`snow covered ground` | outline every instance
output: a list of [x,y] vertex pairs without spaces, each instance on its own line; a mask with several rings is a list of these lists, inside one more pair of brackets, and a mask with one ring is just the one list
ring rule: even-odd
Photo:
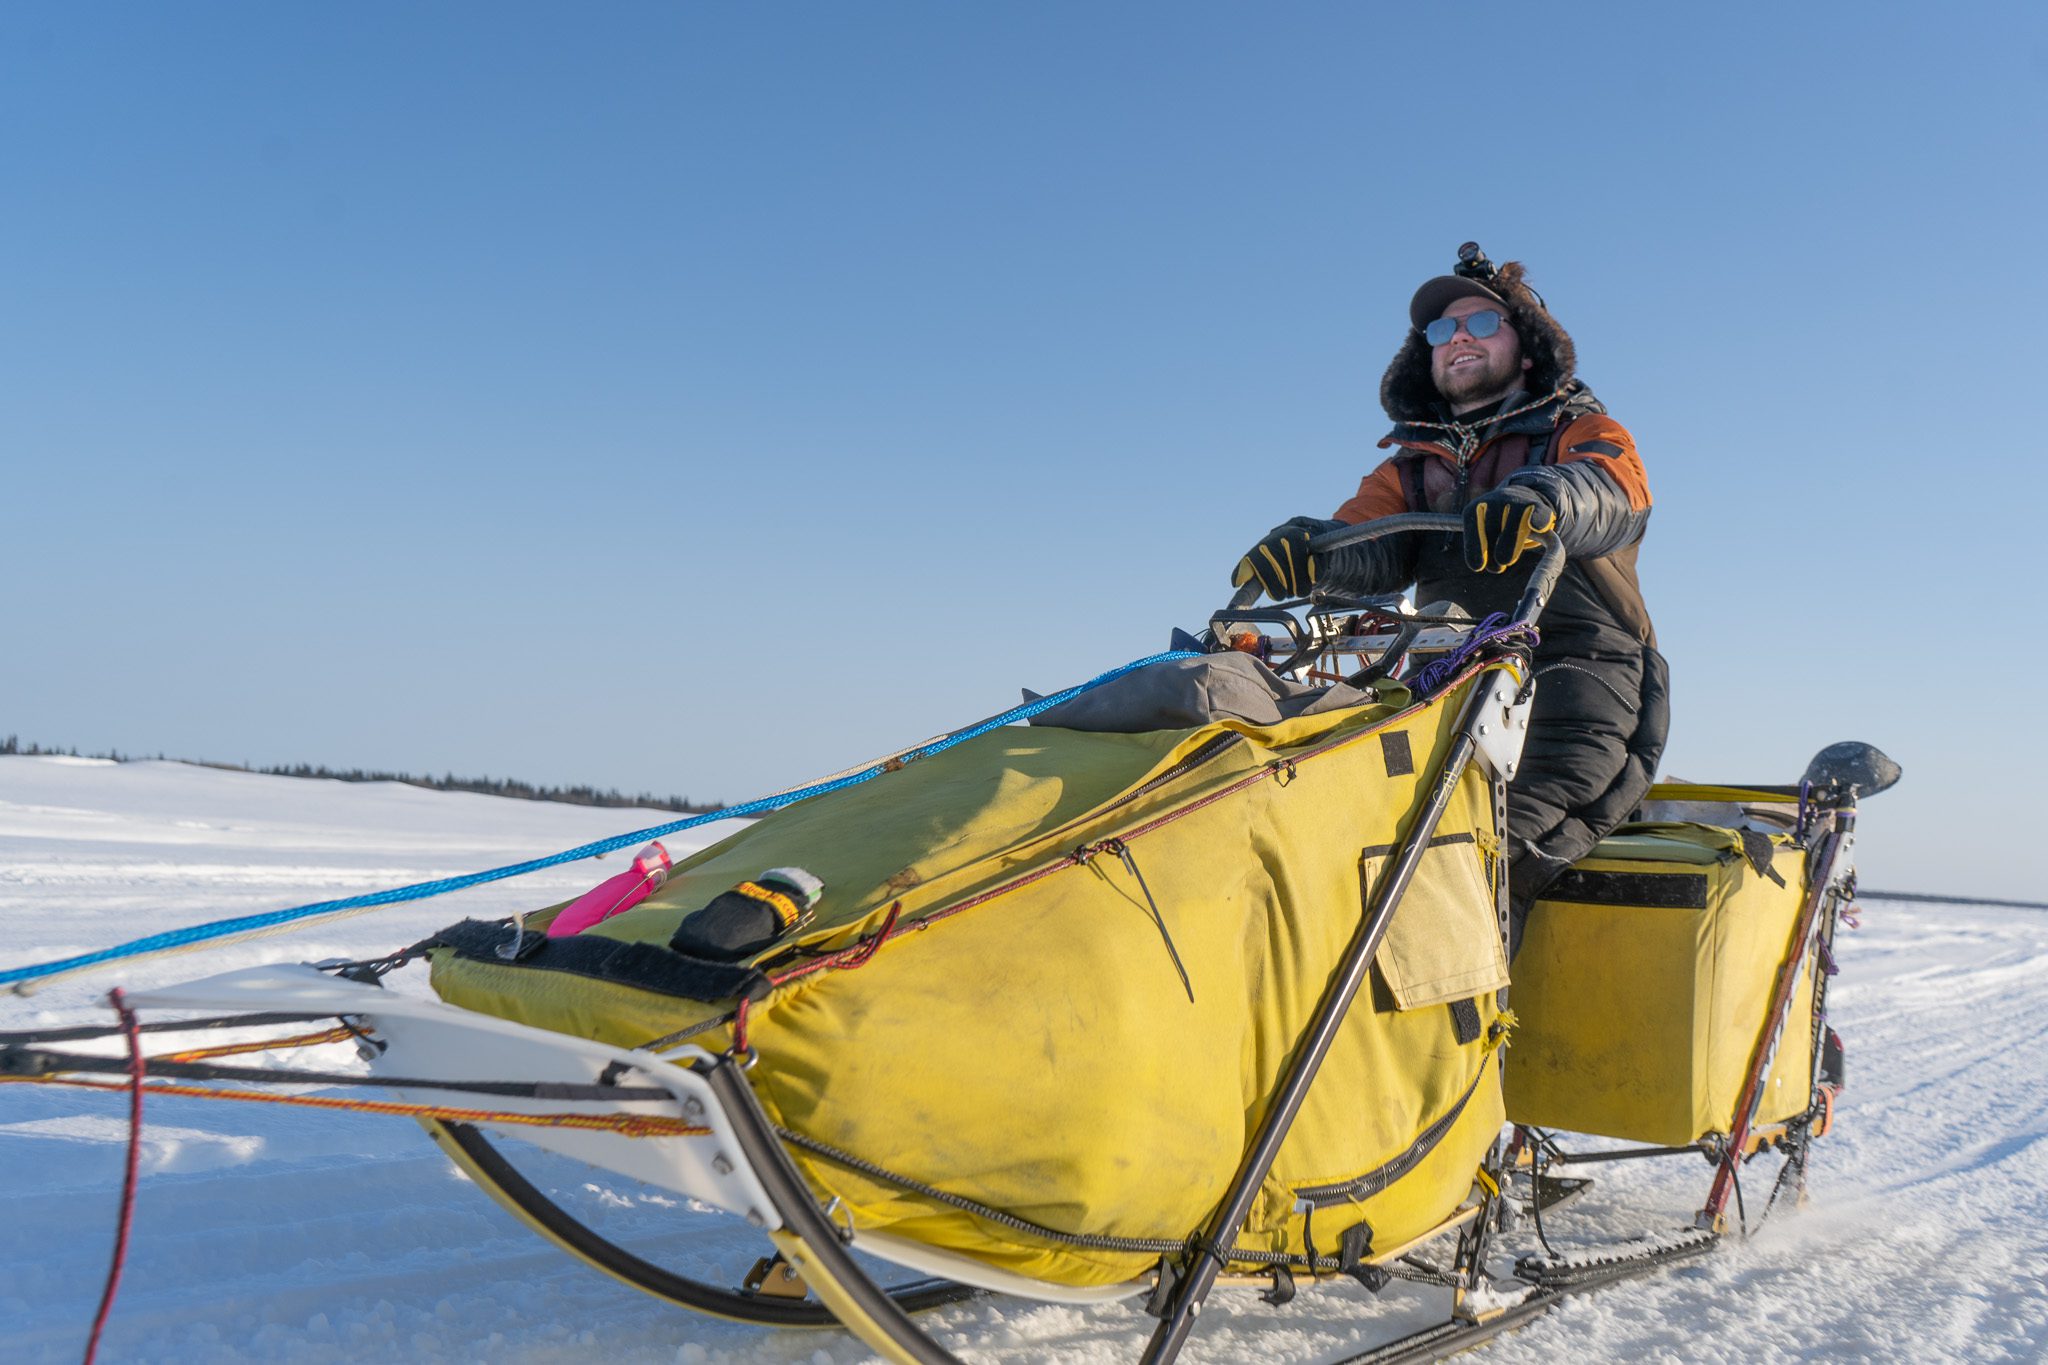
[[[1473,1358],[1486,1361],[2040,1360],[2048,1349],[2048,1077],[2037,1050],[2048,1033],[2048,914],[1869,904],[1861,931],[1844,935],[1833,1012],[1849,1047],[1850,1082],[1836,1133],[1818,1150],[1811,1206],[1703,1262],[1582,1298]],[[871,1356],[844,1334],[764,1331],[688,1315],[630,1291],[552,1249],[466,1182],[409,1121],[162,1098],[150,1102],[133,1252],[102,1352],[106,1360],[856,1362]],[[657,813],[556,806],[387,785],[349,785],[155,764],[0,756],[0,968],[41,961],[176,926],[493,866],[667,819]],[[75,1360],[86,1336],[110,1252],[126,1135],[125,1099],[75,1089],[0,1085],[0,1318],[8,1360]],[[56,985],[28,999],[0,998],[0,1030],[102,1021],[107,987],[158,985],[244,964],[387,952],[463,915],[494,916],[564,898],[619,867],[616,860],[567,868],[204,956],[168,958]],[[1404,1287],[1376,1299],[1351,1286],[1307,1289],[1286,1309],[1228,1290],[1203,1314],[1188,1360],[1317,1361],[1441,1314],[1441,1303]],[[1132,1358],[1151,1321],[1130,1305],[1073,1310],[991,1297],[935,1314],[942,1341],[970,1361],[1097,1362]],[[541,1180],[617,1240],[681,1268],[736,1275],[764,1245],[745,1226],[538,1156]],[[1551,1228],[1559,1239],[1681,1224],[1701,1199],[1709,1172],[1687,1159],[1598,1168],[1596,1189]],[[1748,1182],[1753,1209],[1770,1183],[1759,1164]],[[301,1054],[317,1064],[346,1064],[344,1048]]]

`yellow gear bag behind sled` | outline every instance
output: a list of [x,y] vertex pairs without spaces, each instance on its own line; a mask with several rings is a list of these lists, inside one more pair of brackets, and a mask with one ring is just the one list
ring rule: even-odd
[[[1788,835],[1744,832],[1705,823],[1627,824],[1557,881],[1531,911],[1513,970],[1513,1001],[1519,1023],[1503,1067],[1507,1113],[1516,1123],[1670,1146],[1729,1131],[1748,1069],[1762,1034],[1777,972],[1791,950],[1805,881],[1805,851]],[[1812,1078],[1814,973],[1807,955],[1756,1119],[1763,1125],[1798,1115],[1809,1105]]]

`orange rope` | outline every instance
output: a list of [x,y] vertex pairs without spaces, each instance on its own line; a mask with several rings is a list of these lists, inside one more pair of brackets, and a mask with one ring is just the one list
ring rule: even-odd
[[[194,1098],[282,1104],[302,1107],[473,1123],[614,1131],[626,1137],[682,1137],[710,1135],[709,1127],[663,1116],[620,1114],[535,1114],[317,1096],[278,1095],[156,1082],[144,1085],[145,1092]],[[127,1093],[133,1090],[133,1084],[52,1077],[4,1076],[0,1083],[50,1084]]]
[[272,1040],[261,1040],[172,1053],[148,1059],[152,1061],[189,1062],[269,1050],[311,1046],[345,1041],[357,1035],[357,1031],[345,1026],[338,1026],[325,1031]]

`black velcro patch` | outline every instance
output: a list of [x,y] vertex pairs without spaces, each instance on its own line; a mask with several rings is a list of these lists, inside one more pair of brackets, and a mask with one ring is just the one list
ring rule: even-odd
[[1391,731],[1382,734],[1381,740],[1386,773],[1391,777],[1409,775],[1415,771],[1408,733],[1404,731]]
[[1453,1018],[1456,1040],[1460,1045],[1467,1045],[1477,1041],[1481,1035],[1482,1026],[1480,1013],[1474,1000],[1469,998],[1449,1001],[1449,1008]]
[[1706,909],[1710,882],[1705,874],[1605,872],[1572,868],[1559,876],[1539,894],[1541,900],[1601,906],[1685,909]]
[[1609,441],[1594,439],[1575,444],[1568,448],[1570,454],[1595,454],[1618,458],[1625,454],[1622,447]]
[[743,997],[757,1001],[767,996],[773,984],[760,970],[731,963],[694,959],[653,944],[612,940],[595,935],[575,935],[553,938],[528,930],[518,959],[499,953],[519,939],[512,924],[465,920],[438,933],[439,944],[467,960],[528,970],[551,970],[706,1003],[719,1003]]

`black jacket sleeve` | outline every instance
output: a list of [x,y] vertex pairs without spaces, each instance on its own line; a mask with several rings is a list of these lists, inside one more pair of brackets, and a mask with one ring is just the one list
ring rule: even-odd
[[1620,550],[1640,539],[1649,515],[1649,508],[1634,509],[1624,488],[1605,470],[1591,460],[1519,470],[1503,482],[1532,488],[1542,493],[1558,511],[1558,535],[1567,554],[1574,560],[1597,558]]

